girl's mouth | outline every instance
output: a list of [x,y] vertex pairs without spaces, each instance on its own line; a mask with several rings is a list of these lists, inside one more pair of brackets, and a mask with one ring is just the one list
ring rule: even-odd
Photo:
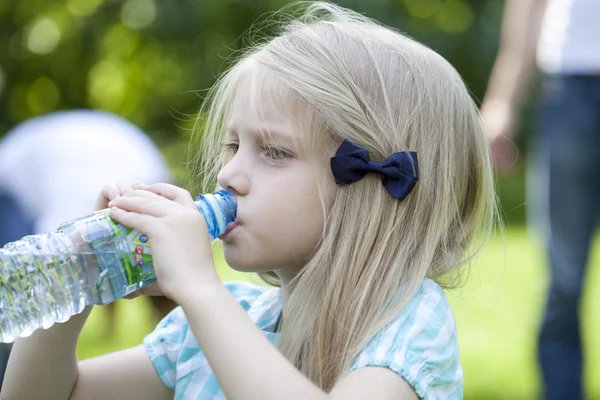
[[221,239],[225,237],[239,225],[235,222],[232,222],[228,224],[224,233],[218,237]]

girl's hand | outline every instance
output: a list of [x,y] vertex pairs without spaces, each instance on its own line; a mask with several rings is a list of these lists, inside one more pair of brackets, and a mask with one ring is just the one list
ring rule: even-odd
[[129,192],[143,185],[141,182],[138,182],[133,184],[125,182],[121,182],[116,185],[107,185],[103,186],[98,196],[97,197],[92,210],[93,212],[108,208],[108,203],[113,200],[124,194]]
[[187,294],[197,290],[202,285],[221,283],[214,267],[208,230],[202,214],[198,210],[190,193],[185,190],[170,184],[155,184],[150,186],[140,185],[138,189],[127,192],[117,198],[112,199],[107,205],[111,208],[110,215],[115,221],[147,235],[151,244],[153,262],[158,284],[165,295],[180,304]]
[[[103,186],[97,198],[93,207],[93,212],[108,208],[108,203],[112,200],[141,187],[145,184],[138,182],[132,184],[127,182],[121,182],[115,185],[107,185]],[[159,296],[163,295],[162,291],[158,285],[155,282],[123,298],[132,299],[141,295],[155,296]]]

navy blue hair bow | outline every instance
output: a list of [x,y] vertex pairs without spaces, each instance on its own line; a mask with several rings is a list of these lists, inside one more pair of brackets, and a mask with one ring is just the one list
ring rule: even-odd
[[371,161],[367,150],[361,146],[345,139],[337,151],[335,156],[331,158],[331,168],[337,184],[350,184],[361,179],[369,172],[380,174],[384,186],[393,196],[399,200],[405,199],[415,186],[419,178],[417,156],[417,152],[403,152],[393,153],[384,162]]

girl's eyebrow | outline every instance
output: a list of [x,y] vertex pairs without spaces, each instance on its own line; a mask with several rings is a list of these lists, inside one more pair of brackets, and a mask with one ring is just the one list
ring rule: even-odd
[[[249,134],[255,138],[261,138],[265,137],[283,140],[292,142],[295,138],[287,128],[283,126],[274,125],[272,126],[268,126],[264,128],[251,127],[246,130]],[[233,123],[229,123],[227,127],[227,133],[232,134],[239,136],[239,131]]]
[[252,136],[260,138],[266,137],[270,138],[288,140],[292,141],[293,136],[287,132],[277,129],[249,129],[249,132]]

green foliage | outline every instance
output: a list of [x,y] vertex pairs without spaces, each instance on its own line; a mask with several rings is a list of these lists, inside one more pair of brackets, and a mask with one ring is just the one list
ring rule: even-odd
[[[94,108],[112,111],[132,121],[151,135],[161,148],[181,184],[185,182],[184,164],[188,155],[185,151],[198,107],[203,95],[244,43],[244,38],[253,23],[264,19],[265,15],[289,3],[284,0],[179,0],[17,0],[0,2],[0,85],[0,137],[13,126],[30,117],[57,110],[77,108]],[[403,32],[426,44],[446,57],[462,75],[477,102],[482,97],[496,52],[503,0],[338,0],[339,4],[363,13]],[[500,193],[503,201],[508,194],[508,208],[513,209],[513,203],[523,203],[522,192],[517,184],[516,191]],[[516,221],[522,220],[522,214],[512,213]]]
[[[210,87],[232,53],[241,48],[244,35],[254,21],[289,2],[278,0],[220,0],[175,0],[167,2],[152,0],[19,0],[0,4],[0,43],[3,50],[0,54],[0,135],[12,126],[29,117],[56,110],[86,107],[110,110],[124,116],[143,128],[159,141],[173,141],[185,136],[190,124],[184,122],[194,117],[203,91]],[[364,13],[404,32],[427,44],[449,59],[462,74],[476,96],[481,96],[496,49],[501,2],[490,0],[373,0],[369,1],[345,0],[338,3]]]

